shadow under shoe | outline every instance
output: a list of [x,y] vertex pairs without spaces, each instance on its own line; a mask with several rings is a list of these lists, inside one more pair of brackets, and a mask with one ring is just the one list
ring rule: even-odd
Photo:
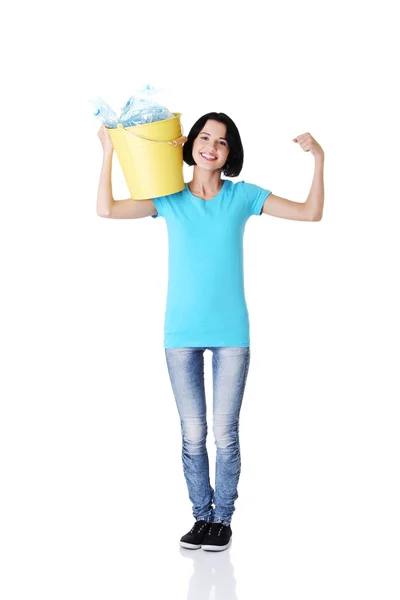
[[180,541],[180,546],[190,549],[197,549],[201,548],[204,538],[210,526],[209,522],[202,520],[197,520],[194,524],[191,530],[183,536]]

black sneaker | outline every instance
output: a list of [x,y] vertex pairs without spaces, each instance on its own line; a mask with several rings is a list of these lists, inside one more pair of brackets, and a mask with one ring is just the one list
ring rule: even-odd
[[230,525],[226,526],[221,523],[211,523],[206,536],[201,546],[203,550],[212,551],[220,551],[224,550],[228,548],[231,542],[232,535],[232,531]]
[[207,521],[201,520],[197,520],[191,530],[183,536],[180,541],[180,546],[191,549],[197,549],[201,548],[201,545],[210,525]]

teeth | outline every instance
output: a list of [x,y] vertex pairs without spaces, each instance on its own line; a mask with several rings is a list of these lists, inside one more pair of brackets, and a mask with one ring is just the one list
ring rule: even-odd
[[204,158],[215,159],[215,157],[207,154],[206,153],[202,153],[202,156],[206,157]]

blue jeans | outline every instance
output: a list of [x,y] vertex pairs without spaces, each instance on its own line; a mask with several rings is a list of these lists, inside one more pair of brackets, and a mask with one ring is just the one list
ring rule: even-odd
[[[187,348],[165,348],[168,370],[181,422],[183,468],[193,512],[193,516],[198,520],[230,524],[234,510],[234,503],[238,496],[237,487],[241,469],[241,461],[239,439],[239,417],[250,361],[250,347],[189,347]],[[213,397],[213,427],[216,449],[215,491],[211,486],[209,475],[209,463],[206,445],[207,430],[205,389],[204,382],[204,353],[207,349],[212,351]]]

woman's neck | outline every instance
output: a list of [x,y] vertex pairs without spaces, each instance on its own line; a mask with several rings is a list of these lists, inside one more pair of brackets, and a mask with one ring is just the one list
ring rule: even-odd
[[190,191],[199,196],[212,197],[218,194],[223,185],[223,180],[221,180],[221,170],[219,169],[215,171],[208,171],[194,167],[193,179],[188,183]]

